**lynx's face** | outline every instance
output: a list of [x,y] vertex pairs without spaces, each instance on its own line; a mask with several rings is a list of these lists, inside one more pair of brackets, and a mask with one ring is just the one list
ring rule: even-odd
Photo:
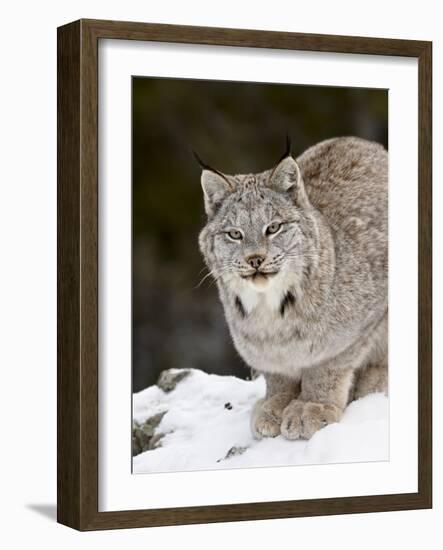
[[297,249],[301,244],[301,234],[298,225],[300,215],[294,205],[276,192],[266,188],[254,187],[247,191],[243,189],[244,183],[239,185],[240,189],[229,198],[212,225],[213,257],[214,278],[220,277],[235,284],[240,279],[251,284],[257,291],[264,290],[276,276],[291,268],[297,258]]
[[291,157],[286,157],[273,169],[260,174],[229,176],[205,169],[202,175],[202,179],[208,223],[200,235],[200,246],[206,262],[214,278],[223,281],[237,291],[246,285],[258,292],[263,292],[273,287],[283,284],[286,275],[301,272],[303,268],[303,211],[308,205],[297,164]]

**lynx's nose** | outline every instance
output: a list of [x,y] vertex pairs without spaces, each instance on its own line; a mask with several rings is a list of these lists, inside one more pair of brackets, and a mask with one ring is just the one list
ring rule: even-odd
[[261,255],[254,255],[246,258],[247,263],[252,267],[257,270],[264,261],[265,257]]

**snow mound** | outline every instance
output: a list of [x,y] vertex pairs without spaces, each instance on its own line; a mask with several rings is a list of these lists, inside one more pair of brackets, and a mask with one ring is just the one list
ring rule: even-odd
[[289,441],[280,436],[257,441],[253,438],[250,429],[250,414],[253,403],[265,395],[265,382],[262,376],[250,382],[230,376],[211,375],[198,370],[189,369],[187,376],[182,376],[183,371],[172,369],[166,372],[180,375],[177,384],[165,386],[166,391],[158,386],[151,386],[133,396],[133,419],[137,427],[149,424],[153,417],[160,420],[155,429],[154,440],[156,445],[133,457],[133,473],[143,473],[292,465],[352,462],[385,461],[389,459],[388,438],[388,398],[382,394],[372,394],[350,404],[346,410],[341,421],[323,428],[308,441]]

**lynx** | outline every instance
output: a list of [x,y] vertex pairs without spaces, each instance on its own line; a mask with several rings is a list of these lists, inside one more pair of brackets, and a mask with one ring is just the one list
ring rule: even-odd
[[255,404],[251,416],[252,433],[258,438],[281,435],[290,440],[311,438],[322,427],[339,421],[348,403],[371,392],[387,391],[388,339],[388,154],[381,145],[354,137],[329,139],[313,146],[296,159],[292,157],[289,143],[285,154],[273,168],[260,173],[229,176],[202,163],[201,179],[208,222],[199,235],[199,243],[205,262],[216,282],[233,342],[243,361],[266,378],[266,396]]

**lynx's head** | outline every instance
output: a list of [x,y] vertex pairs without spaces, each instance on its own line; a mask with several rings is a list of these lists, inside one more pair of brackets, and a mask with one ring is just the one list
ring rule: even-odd
[[308,232],[306,212],[311,208],[297,163],[291,156],[288,144],[287,150],[276,166],[261,173],[242,175],[226,175],[200,162],[203,169],[201,179],[208,222],[200,234],[199,241],[201,251],[213,277],[236,293],[240,293],[244,290],[253,290],[259,293],[278,287],[284,294],[288,279],[301,278],[305,266],[304,253]]

